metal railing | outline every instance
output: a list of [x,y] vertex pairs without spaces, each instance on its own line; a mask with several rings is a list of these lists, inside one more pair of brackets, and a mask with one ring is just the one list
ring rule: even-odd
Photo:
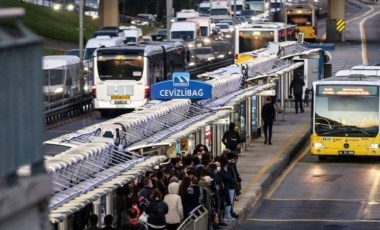
[[189,217],[187,217],[177,229],[178,230],[204,230],[208,229],[208,220],[209,222],[208,214],[209,212],[204,205],[199,205],[199,206],[192,210],[190,213]]

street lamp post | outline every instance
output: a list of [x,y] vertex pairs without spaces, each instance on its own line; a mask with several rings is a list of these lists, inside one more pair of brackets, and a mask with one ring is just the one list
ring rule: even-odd
[[82,66],[83,60],[83,18],[84,4],[84,0],[80,0],[79,3],[79,46],[80,62]]
[[234,9],[233,7],[234,11],[233,24],[234,27],[233,30],[234,28],[233,33],[233,54],[235,57],[237,48],[236,45],[236,38],[237,40],[236,35],[237,37],[236,30],[236,0],[234,0]]

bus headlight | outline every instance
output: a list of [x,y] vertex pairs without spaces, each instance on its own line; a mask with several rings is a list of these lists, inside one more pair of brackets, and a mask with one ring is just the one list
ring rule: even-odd
[[60,87],[56,89],[55,88],[54,93],[57,94],[62,93],[63,92],[63,88],[62,87]]
[[316,142],[314,143],[312,143],[312,147],[315,148],[323,148],[324,147],[322,143]]
[[379,144],[375,143],[371,144],[370,143],[369,149],[378,149],[379,148]]

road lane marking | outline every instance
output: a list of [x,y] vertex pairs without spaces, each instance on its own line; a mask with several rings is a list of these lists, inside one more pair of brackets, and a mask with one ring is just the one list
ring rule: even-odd
[[256,184],[261,177],[266,173],[275,162],[279,160],[280,157],[284,154],[284,150],[289,149],[291,145],[293,145],[296,139],[298,139],[301,132],[305,132],[305,131],[310,123],[308,120],[307,122],[305,122],[303,126],[298,130],[297,135],[293,135],[293,137],[287,142],[285,146],[277,151],[274,157],[266,164],[249,180],[247,184],[245,184],[243,189],[242,191],[242,195],[245,195],[252,186]]
[[[377,12],[368,16],[364,18],[360,21],[360,33],[361,39],[362,53],[362,57],[363,65],[367,65],[368,63],[368,51],[366,42],[365,27],[364,29],[365,23],[369,18],[373,17],[378,14],[380,13],[380,11]],[[372,9],[371,10],[375,9],[371,6],[368,6]]]
[[309,145],[305,146],[303,151],[302,152],[290,165],[275,182],[274,185],[272,185],[269,191],[265,197],[265,199],[270,199],[274,192],[275,191],[277,190],[280,185],[290,172],[291,171],[292,171],[296,164],[309,152],[309,147],[307,146]]
[[338,222],[351,223],[359,222],[372,223],[380,223],[380,220],[367,220],[359,219],[355,220],[339,219],[263,219],[251,218],[247,218],[246,221],[268,222],[335,222],[340,223]]
[[371,6],[369,6],[370,8],[370,10],[358,16],[346,21],[346,23],[348,23],[360,18],[365,16],[371,13],[373,13],[371,12],[375,9]]
[[305,199],[287,198],[272,198],[268,200],[275,201],[337,201],[342,202],[346,201],[355,202],[367,202],[363,199],[330,199],[326,198],[322,199],[318,199],[314,198],[310,199]]
[[377,170],[376,177],[374,183],[372,184],[370,192],[367,200],[368,204],[364,212],[364,219],[370,219],[371,209],[372,211],[371,207],[372,207],[371,203],[373,204],[377,203],[375,199],[375,197],[378,191],[378,187],[380,183],[380,170]]

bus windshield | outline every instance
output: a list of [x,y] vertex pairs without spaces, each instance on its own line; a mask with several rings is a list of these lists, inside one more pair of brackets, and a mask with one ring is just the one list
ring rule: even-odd
[[98,54],[97,63],[99,79],[104,80],[117,80],[121,79],[132,80],[140,80],[142,77],[144,61],[144,57],[142,55],[130,54]]
[[265,47],[269,42],[274,42],[274,31],[240,31],[239,36],[239,53],[249,52],[258,49]]
[[312,26],[312,14],[308,15],[302,14],[304,15],[288,15],[288,23],[291,24],[299,26]]
[[375,137],[379,131],[379,96],[341,96],[337,95],[331,96],[318,96],[317,94],[315,102],[315,118],[314,122],[315,126],[315,131],[319,136],[356,137]]
[[63,83],[65,70],[63,69],[51,69],[47,70],[44,70],[44,85],[47,86],[62,85]]
[[171,33],[172,39],[181,39],[185,41],[193,41],[194,39],[194,32],[192,31],[174,31],[172,32]]

